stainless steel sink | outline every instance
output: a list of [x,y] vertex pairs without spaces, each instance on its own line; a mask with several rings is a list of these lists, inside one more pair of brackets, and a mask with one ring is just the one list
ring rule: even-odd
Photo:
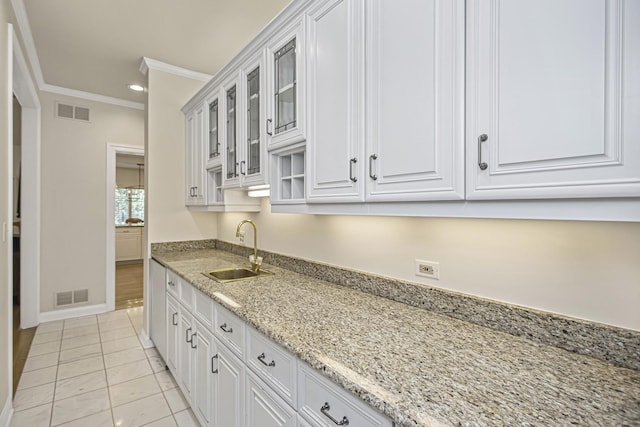
[[231,268],[226,268],[214,270],[209,272],[201,273],[205,276],[222,283],[248,279],[266,275],[270,275],[274,274],[265,270],[260,270],[257,272],[247,268],[237,268],[229,267]]

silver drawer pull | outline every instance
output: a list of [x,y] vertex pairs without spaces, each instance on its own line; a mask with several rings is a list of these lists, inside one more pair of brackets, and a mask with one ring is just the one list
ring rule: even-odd
[[264,361],[265,357],[266,357],[264,352],[257,357],[257,358],[260,362],[266,366],[271,367],[275,367],[275,361],[273,360],[269,363],[267,363]]
[[218,373],[218,369],[213,370],[213,365],[214,359],[216,359],[218,358],[218,354],[217,354],[213,356],[212,355],[211,362],[211,373],[216,374]]
[[176,284],[172,281],[169,281],[168,284],[169,286],[174,287],[175,285]]
[[194,341],[194,337],[198,336],[197,335],[197,331],[196,333],[192,334],[191,339],[189,342],[191,343],[191,348],[195,349],[196,347],[197,349],[197,341]]
[[328,412],[330,409],[329,403],[325,402],[323,406],[320,409],[321,413],[331,420],[334,424],[342,426],[343,425],[349,425],[349,421],[347,417],[345,415],[341,421],[338,421],[329,414]]
[[173,326],[177,326],[177,321],[176,317],[178,313],[176,311],[174,314],[173,312],[172,320],[172,324]]
[[482,142],[484,142],[488,140],[488,135],[484,134],[481,134],[478,138],[478,166],[480,170],[486,170],[488,166],[486,162],[482,162],[482,153],[481,148]]
[[233,332],[233,328],[231,327],[230,326],[227,330],[227,325],[228,324],[224,323],[220,326],[220,329],[224,331],[224,332],[231,333]]
[[185,332],[186,332],[185,338],[186,340],[186,342],[191,343],[191,340],[189,339],[189,335],[192,328],[190,327],[188,328],[187,328]]

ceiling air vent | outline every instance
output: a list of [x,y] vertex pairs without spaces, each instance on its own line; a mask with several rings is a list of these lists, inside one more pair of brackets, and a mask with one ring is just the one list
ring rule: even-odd
[[78,106],[56,102],[56,116],[60,118],[71,119],[86,122],[90,122],[90,108]]

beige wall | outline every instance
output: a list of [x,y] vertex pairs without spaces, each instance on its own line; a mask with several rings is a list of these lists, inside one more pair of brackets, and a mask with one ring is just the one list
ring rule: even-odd
[[[236,242],[235,231],[237,223],[244,218],[254,219],[258,223],[260,248],[433,286],[636,330],[640,327],[640,223],[469,219],[367,217],[272,214],[265,200],[261,214],[218,214],[218,237],[223,240]],[[415,258],[440,262],[440,281],[414,276]],[[247,228],[246,245],[252,242],[251,229]]]
[[148,74],[147,139],[145,150],[146,155],[147,175],[146,200],[147,204],[146,223],[148,234],[148,242],[160,242],[212,238],[216,236],[216,223],[215,214],[204,212],[191,212],[185,206],[184,190],[185,186],[185,154],[184,115],[179,109],[203,86],[202,82],[151,69]]
[[[7,82],[12,71],[7,62],[9,44],[7,27],[7,23],[13,19],[8,0],[1,0],[0,5],[0,64],[0,169],[2,173],[0,180],[0,226],[11,221],[12,215],[12,205],[10,196],[12,181],[10,173],[13,160],[11,154],[12,145],[11,134],[12,123],[10,119],[12,106],[12,88],[8,86]],[[11,306],[8,301],[11,291],[10,270],[12,265],[8,262],[11,256],[11,239],[7,239],[3,243],[0,238],[0,313],[3,313],[2,324],[0,328],[0,412],[11,395],[11,373],[9,369],[11,357],[11,344],[9,340],[11,329]]]
[[[41,92],[40,99],[42,106],[42,130],[41,155],[42,159],[41,236],[41,312],[54,310],[54,292],[89,288],[89,305],[105,303],[106,251],[106,143],[136,146],[144,146],[144,111],[137,110]],[[91,108],[91,123],[55,118],[54,111],[56,100]]]
[[[126,187],[138,186],[139,182],[144,188],[144,168],[141,169],[141,173],[140,177],[138,169],[126,168],[122,168],[116,167],[116,182],[117,186],[121,188]],[[143,162],[143,159],[140,160]]]

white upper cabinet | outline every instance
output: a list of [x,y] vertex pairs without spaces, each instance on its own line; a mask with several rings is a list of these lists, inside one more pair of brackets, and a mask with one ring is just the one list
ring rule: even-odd
[[371,201],[401,201],[464,199],[464,0],[367,0],[366,5],[366,109],[366,156],[363,163],[368,173],[362,178],[366,181],[366,200]]
[[223,136],[224,142],[225,158],[223,162],[224,168],[224,188],[244,187],[259,184],[264,184],[266,175],[265,112],[264,89],[265,85],[264,52],[260,51],[242,66],[223,86],[224,100],[224,115],[225,123]]
[[506,199],[640,196],[640,25],[640,2],[633,0],[546,0],[524,1],[472,0],[467,2],[467,168],[467,199]]
[[351,202],[364,200],[364,180],[360,179],[364,170],[363,118],[364,114],[363,101],[364,72],[363,5],[362,0],[330,0],[318,2],[307,16],[307,65],[308,99],[307,109],[308,119],[307,162],[307,202]]
[[305,111],[304,96],[305,92],[304,77],[304,29],[302,19],[296,19],[293,23],[285,28],[270,40],[266,49],[266,58],[268,70],[267,93],[267,109],[266,132],[268,136],[268,147],[272,149],[302,141],[306,138],[305,129]]
[[205,101],[207,110],[206,123],[205,127],[207,131],[206,138],[206,145],[207,153],[206,160],[207,168],[215,167],[221,164],[222,142],[221,138],[222,136],[220,123],[225,116],[221,114],[220,91],[216,89]]
[[204,130],[204,106],[198,105],[194,110],[188,113],[186,117],[185,152],[185,206],[198,206],[206,204],[206,196],[204,165],[204,148],[203,144]]

